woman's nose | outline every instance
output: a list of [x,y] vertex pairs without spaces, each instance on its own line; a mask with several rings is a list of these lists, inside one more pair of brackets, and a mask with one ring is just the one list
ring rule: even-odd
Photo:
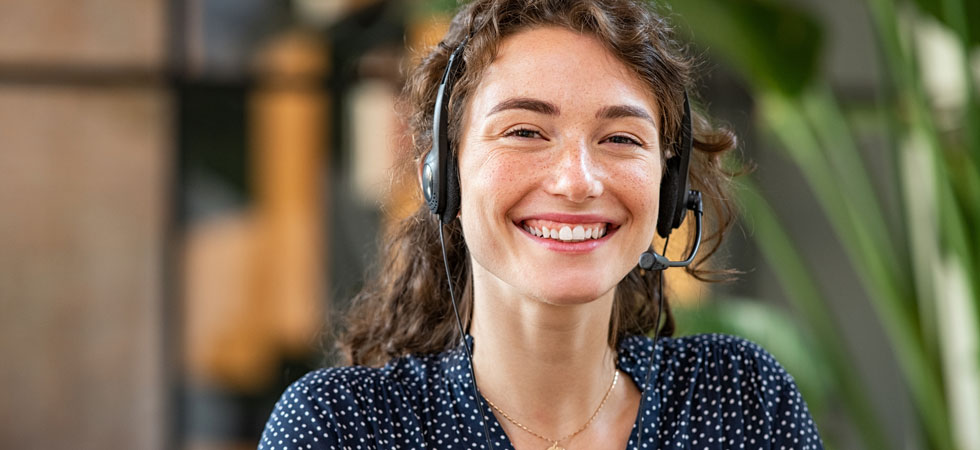
[[600,167],[598,167],[587,143],[581,142],[574,145],[563,146],[557,153],[551,169],[552,174],[548,189],[551,194],[565,197],[574,202],[580,202],[600,196],[603,191],[603,186]]

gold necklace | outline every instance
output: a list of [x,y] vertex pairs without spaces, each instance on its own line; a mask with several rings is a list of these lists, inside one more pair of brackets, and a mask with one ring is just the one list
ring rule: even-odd
[[488,399],[484,397],[489,405],[495,410],[505,417],[510,422],[532,435],[552,444],[547,450],[566,450],[559,446],[559,442],[564,441],[573,437],[588,428],[595,419],[603,407],[616,384],[619,378],[618,371],[614,369],[614,376],[611,384],[607,390],[600,403],[586,423],[576,431],[558,439],[551,439],[544,436],[533,431],[513,418]]

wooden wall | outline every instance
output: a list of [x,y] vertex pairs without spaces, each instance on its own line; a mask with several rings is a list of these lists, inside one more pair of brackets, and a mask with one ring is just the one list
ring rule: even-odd
[[164,367],[163,266],[169,202],[172,103],[165,86],[155,80],[165,64],[165,3],[157,0],[36,0],[0,3],[0,303],[0,448],[63,448],[86,449],[122,448],[161,449],[165,444],[167,425]]

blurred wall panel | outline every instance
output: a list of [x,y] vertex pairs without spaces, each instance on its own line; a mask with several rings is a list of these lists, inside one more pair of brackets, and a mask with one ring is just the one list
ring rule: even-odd
[[93,69],[100,65],[145,69],[161,69],[165,54],[166,21],[162,20],[165,16],[167,3],[162,0],[33,0],[27,1],[5,0],[0,2],[0,64],[7,66],[14,64],[49,67],[82,65]]
[[327,70],[326,50],[316,38],[302,33],[286,33],[271,40],[258,57],[257,64],[265,85],[250,98],[255,179],[259,180],[256,187],[256,206],[258,216],[259,266],[257,293],[268,308],[262,312],[275,323],[283,353],[294,355],[307,353],[324,323],[323,311],[325,260],[321,236],[328,231],[324,222],[326,205],[322,174],[328,169],[325,150],[328,96],[314,84]]
[[357,200],[366,205],[375,205],[384,200],[384,196],[391,187],[389,181],[392,174],[396,145],[405,142],[398,140],[399,121],[395,109],[395,99],[398,91],[397,87],[385,80],[365,80],[354,86],[348,94],[350,98],[350,109],[348,113],[351,123],[350,137],[352,152],[349,170],[351,174]]
[[323,240],[325,208],[322,176],[327,167],[325,148],[328,98],[317,83],[325,70],[324,50],[315,38],[302,34],[286,33],[271,40],[256,59],[256,70],[261,74],[258,87],[248,97],[250,172],[256,199],[246,210],[222,213],[217,217],[191,224],[187,229],[184,265],[184,350],[190,385],[253,395],[277,383],[282,359],[306,357],[324,324],[325,257]]
[[0,250],[0,382],[0,448],[162,448],[165,423],[161,291],[170,141],[170,105],[168,97],[157,88],[0,86]]
[[[0,211],[0,396],[0,448],[163,448],[166,437],[162,282],[171,144],[171,103],[166,88],[149,81],[164,70],[167,3],[161,0],[36,0],[0,2]],[[98,83],[88,82],[95,73]]]

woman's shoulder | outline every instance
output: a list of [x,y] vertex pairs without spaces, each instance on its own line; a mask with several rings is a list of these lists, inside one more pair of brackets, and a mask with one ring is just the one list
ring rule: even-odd
[[758,344],[742,337],[722,334],[701,334],[665,339],[661,349],[661,358],[676,370],[691,372],[694,368],[716,374],[727,375],[729,380],[738,380],[744,383],[752,381],[764,386],[773,383],[780,385],[789,385],[794,390],[796,389],[794,380],[772,354]]
[[[706,436],[708,440],[733,439],[750,447],[787,448],[820,449],[822,445],[814,423],[793,379],[770,353],[757,344],[743,338],[720,334],[703,334],[683,337],[658,339],[654,351],[652,339],[640,336],[631,337],[619,347],[633,352],[628,361],[639,366],[638,373],[645,374],[644,364],[649,364],[652,353],[656,372],[653,377],[663,424],[663,432],[670,436],[671,445],[681,444],[699,445],[699,440],[691,436]],[[735,436],[727,434],[725,429],[740,430]]]
[[728,385],[740,385],[744,387],[786,389],[796,393],[796,386],[793,378],[768,351],[759,345],[742,337],[715,333],[675,337],[662,337],[657,340],[654,352],[652,339],[644,336],[630,336],[620,344],[621,364],[636,367],[638,372],[645,372],[644,367],[649,366],[651,354],[658,372],[657,377],[669,381],[677,377],[689,379],[706,377]]
[[341,366],[317,369],[307,373],[292,383],[282,394],[279,406],[288,406],[292,403],[305,403],[310,406],[315,405],[325,407],[342,403],[353,403],[365,398],[369,398],[380,394],[379,390],[385,389],[392,381],[391,376],[383,372],[381,368],[362,366]]
[[709,333],[664,339],[664,351],[676,357],[713,354],[719,353],[723,356],[735,358],[749,358],[756,360],[765,365],[778,365],[776,359],[760,345],[747,339],[738,336],[715,333]]
[[628,358],[638,363],[648,359],[652,353],[657,360],[658,365],[681,366],[691,363],[695,363],[704,358],[711,358],[715,360],[735,360],[756,365],[762,370],[777,370],[785,372],[773,356],[761,346],[744,338],[727,334],[710,333],[676,337],[659,337],[656,342],[656,352],[653,351],[654,341],[651,337],[635,335],[624,338],[619,345],[620,354],[625,353]]
[[434,384],[439,384],[441,355],[412,355],[394,359],[382,367],[350,366],[323,368],[309,372],[294,382],[284,391],[269,417],[258,448],[296,448],[299,443],[331,444],[366,440],[373,442],[389,434],[392,427],[413,429],[418,426],[415,412],[429,400],[423,394]]
[[440,366],[444,357],[440,354],[432,355],[409,355],[393,359],[382,367],[358,366],[342,366],[317,369],[306,374],[290,385],[282,395],[282,399],[301,399],[321,405],[332,405],[354,403],[371,403],[373,399],[383,398],[392,395],[409,397],[415,393],[426,391],[432,382],[438,382],[442,374]]

